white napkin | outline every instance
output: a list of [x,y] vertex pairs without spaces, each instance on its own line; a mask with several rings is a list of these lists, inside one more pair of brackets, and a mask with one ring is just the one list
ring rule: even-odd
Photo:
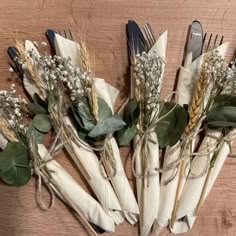
[[[149,142],[147,143],[147,147],[149,155],[147,158],[149,164],[148,169],[150,172],[150,174],[155,174],[148,178],[142,179],[144,178],[136,178],[137,194],[138,201],[140,210],[140,236],[147,236],[150,232],[153,225],[156,219],[159,205],[159,189],[160,191],[159,174],[155,170],[155,168],[159,168],[159,146],[156,133],[151,131],[150,137],[156,144]],[[151,50],[147,53],[151,54],[155,51],[157,55],[161,57],[165,60],[166,58],[167,36],[167,31],[165,31],[158,39]],[[143,175],[143,169],[144,169],[143,165],[142,156],[140,152],[140,147],[139,143],[140,137],[137,135],[134,142],[134,149],[136,153],[135,159],[135,170],[137,175]],[[134,83],[131,83],[131,94],[134,89],[132,86],[135,86]],[[149,182],[148,186],[146,185],[147,181]],[[131,78],[132,82],[135,79]]]
[[[111,217],[106,214],[100,204],[93,198],[80,186],[77,183],[69,174],[64,168],[59,165],[59,163],[54,160],[53,161],[49,161],[46,165],[49,170],[52,171],[51,174],[53,181],[61,188],[62,192],[67,193],[63,196],[56,190],[55,192],[63,201],[68,202],[68,201],[73,203],[73,206],[71,206],[75,212],[80,212],[85,218],[85,219],[94,224],[109,232],[114,232],[115,228],[114,226],[114,222]],[[44,145],[38,144],[38,150],[39,154],[43,160],[47,160],[52,159]],[[1,140],[7,145],[8,141],[0,132]],[[50,184],[53,189],[55,189],[53,185],[54,184]]]
[[[121,208],[123,211],[127,220],[132,224],[137,223],[137,216],[139,213],[139,209],[137,203],[130,185],[127,178],[122,164],[118,147],[116,142],[114,138],[111,138],[110,140],[117,165],[117,173],[111,180],[112,185],[114,189],[120,204]],[[80,46],[76,43],[62,37],[56,34],[55,38],[55,42],[57,54],[63,57],[71,57],[73,64],[78,66],[80,63],[79,50]],[[118,90],[106,83],[103,79],[95,78],[93,82],[98,96],[104,100],[109,106],[114,113],[114,105],[119,92]],[[111,200],[112,202],[112,196],[110,196]],[[91,164],[86,168],[88,169]],[[96,186],[100,189],[99,185]],[[110,205],[110,206],[112,210],[112,205]],[[83,158],[86,159],[86,156]]]
[[[47,168],[51,171],[52,180],[61,188],[62,194],[67,193],[64,195],[58,194],[65,202],[72,202],[72,207],[75,212],[79,212],[90,222],[100,227],[105,230],[110,232],[114,232],[115,227],[114,226],[114,222],[111,217],[106,214],[100,204],[83,189],[69,174],[69,173],[54,160],[53,160],[46,164]],[[39,144],[38,149],[39,155],[41,156],[42,160],[46,160],[51,158],[49,154],[47,149],[43,145]],[[52,182],[50,186],[54,189]]]
[[[196,218],[195,213],[198,201],[199,201],[201,192],[204,182],[206,175],[204,175],[204,176],[197,179],[197,181],[192,180],[188,179],[186,184],[186,188],[184,188],[183,195],[181,196],[180,203],[179,207],[177,211],[177,219],[180,219],[181,217],[186,216],[186,221],[176,221],[174,225],[173,229],[171,229],[171,232],[177,234],[186,232],[192,228]],[[225,142],[219,151],[215,165],[213,168],[207,187],[204,199],[204,201],[210,192],[219,173],[230,151],[229,145]],[[195,172],[198,167],[202,166],[202,165],[199,161],[194,168]]]
[[0,133],[0,147],[3,151],[7,145],[8,141],[2,133]]
[[[177,90],[179,100],[178,101],[179,105],[187,104],[191,104],[192,99],[194,94],[194,90],[195,86],[200,74],[201,68],[202,63],[205,55],[204,54],[192,62],[192,53],[190,52],[186,57],[184,65],[180,69],[179,77],[176,92]],[[161,228],[167,225],[168,221],[171,217],[172,212],[174,205],[175,198],[178,181],[179,175],[177,172],[175,179],[171,181],[167,186],[163,183],[169,178],[173,171],[167,171],[162,174],[161,179],[160,201],[160,205],[158,213],[157,226],[156,224],[157,232],[160,232]],[[174,147],[167,148],[164,160],[163,167],[167,166],[169,164],[177,159],[179,155],[180,149],[178,142]],[[224,57],[227,51],[228,43],[225,43],[220,46],[217,49],[222,57]],[[183,180],[183,184],[180,188],[180,192],[182,192],[186,179],[186,175]],[[189,163],[187,163],[186,172],[189,168]]]
[[[197,80],[199,77],[201,69],[201,66],[204,59],[205,54],[202,54],[202,55],[193,61],[192,63],[188,61],[185,65],[185,66],[180,68],[180,72],[177,87],[177,89],[176,89],[178,93],[179,99],[178,103],[181,105],[186,104],[190,104],[192,100],[194,90]],[[229,43],[225,43],[217,47],[220,56],[221,55],[224,59]]]

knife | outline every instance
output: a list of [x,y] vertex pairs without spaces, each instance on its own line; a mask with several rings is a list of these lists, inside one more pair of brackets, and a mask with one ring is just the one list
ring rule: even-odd
[[202,26],[200,22],[196,20],[194,20],[190,26],[186,48],[185,52],[184,61],[189,53],[192,53],[192,62],[202,54],[203,38],[203,31]]
[[14,64],[10,63],[10,64],[13,69],[20,78],[23,79],[24,73],[23,68],[22,70],[22,65],[18,62],[17,58],[19,58],[18,52],[16,48],[14,47],[8,47],[7,51],[9,56],[10,56],[11,59],[13,63]]
[[144,51],[146,50],[145,38],[139,26],[135,21],[131,20],[129,20],[127,25],[129,50],[129,54],[131,62],[132,64],[134,55],[139,54],[137,53],[141,54]]
[[52,48],[54,55],[55,53],[55,34],[56,32],[55,31],[51,29],[47,29],[45,33],[51,47],[51,50]]

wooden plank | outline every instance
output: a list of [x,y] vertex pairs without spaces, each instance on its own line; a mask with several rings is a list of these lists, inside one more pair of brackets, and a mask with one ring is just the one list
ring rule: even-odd
[[[163,92],[164,97],[172,91],[177,69],[181,63],[188,24],[194,19],[200,19],[206,32],[224,35],[224,40],[230,42],[227,60],[232,57],[236,44],[235,32],[236,14],[236,1],[224,0],[213,1],[193,0],[161,0],[157,1],[151,0],[142,1],[138,0],[115,0],[111,1],[107,0],[94,1],[82,0],[78,1],[50,0],[34,1],[0,0],[1,37],[0,42],[0,72],[1,76],[0,89],[9,88],[11,82],[17,83],[18,90],[22,93],[21,82],[8,72],[8,59],[5,48],[14,43],[14,38],[28,39],[40,41],[45,41],[44,33],[46,28],[60,30],[69,28],[78,33],[83,32],[96,54],[96,76],[105,78],[109,83],[122,90],[117,104],[117,108],[128,94],[129,88],[129,79],[127,49],[125,26],[127,20],[131,18],[142,24],[149,22],[158,33],[168,29],[168,40],[167,63]],[[35,199],[35,183],[33,179],[28,185],[21,188],[9,187],[0,182],[0,236],[32,236],[48,234],[53,235],[87,235],[86,231],[81,226],[76,219],[58,199],[53,210],[43,212],[37,207]],[[198,219],[192,231],[184,235],[188,236],[236,236],[236,180],[236,160],[228,159],[210,195],[203,206]],[[66,155],[59,155],[58,159],[61,164],[71,172],[74,178],[86,188],[82,179]],[[126,223],[116,227],[116,232],[112,235],[137,235],[137,228]],[[122,154],[128,176],[133,184],[130,168],[130,157],[126,159],[127,149],[123,148]],[[160,234],[164,236],[170,235],[166,229]],[[48,195],[45,191],[43,199],[48,200]]]

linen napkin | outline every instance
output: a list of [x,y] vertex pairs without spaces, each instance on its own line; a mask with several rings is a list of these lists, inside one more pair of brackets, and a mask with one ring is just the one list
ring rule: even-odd
[[[60,186],[62,194],[58,194],[57,189],[55,192],[61,197],[63,201],[72,203],[72,207],[76,213],[77,211],[80,213],[90,222],[100,227],[106,231],[110,232],[114,232],[115,228],[113,219],[107,215],[100,204],[80,186],[60,164],[54,160],[47,162],[46,167],[51,171],[51,175],[53,182]],[[38,144],[38,152],[42,159],[46,161],[52,158],[49,154],[47,150],[44,145]],[[53,189],[55,189],[53,185],[54,184],[50,184]],[[67,193],[64,196],[63,193]]]
[[[66,194],[63,195],[57,191],[51,182],[50,185],[55,191],[59,198],[66,203],[71,201],[73,205],[71,206],[75,212],[78,212],[83,215],[88,222],[92,223],[109,232],[114,232],[115,228],[113,219],[107,215],[99,203],[84,190],[69,174],[58,162],[54,160],[50,161],[51,157],[44,145],[38,143],[38,152],[43,161],[48,161],[46,165],[49,170],[52,171],[51,174],[52,180],[60,187],[61,191]],[[4,147],[9,141],[0,133],[1,138],[0,142],[0,146],[4,149]]]
[[[160,188],[159,177],[159,173],[154,168],[159,168],[159,146],[156,133],[151,131],[148,137],[155,142],[147,142],[148,156],[144,157],[148,159],[148,166],[147,166],[150,176],[142,178],[136,177],[137,195],[140,211],[140,236],[147,236],[150,232],[153,225],[156,220],[159,204],[159,194]],[[143,160],[141,152],[140,137],[141,136],[137,135],[134,141],[134,147],[135,153],[133,157],[135,160],[135,171],[137,175],[142,176],[144,168],[143,164]],[[165,31],[158,39],[154,45],[147,54],[152,54],[155,50],[156,55],[160,56],[165,61],[166,57],[167,37],[167,31]],[[133,82],[130,86],[135,86]],[[131,88],[131,93],[135,89]],[[131,78],[131,82],[135,79]]]
[[[110,141],[116,163],[117,172],[116,175],[111,178],[111,182],[114,189],[122,210],[125,215],[126,219],[132,224],[136,223],[138,218],[139,210],[136,200],[130,185],[127,178],[122,164],[118,147],[115,139],[111,136]],[[56,33],[55,40],[56,50],[57,54],[63,57],[70,57],[73,64],[78,66],[80,63],[79,51],[80,47],[77,43],[64,38],[57,34]],[[114,105],[119,92],[118,90],[106,83],[103,79],[95,78],[93,81],[97,95],[105,101],[109,106],[114,113]],[[111,195],[110,197],[111,201],[112,201]],[[86,159],[86,156],[83,157]],[[108,181],[104,179],[104,181]]]

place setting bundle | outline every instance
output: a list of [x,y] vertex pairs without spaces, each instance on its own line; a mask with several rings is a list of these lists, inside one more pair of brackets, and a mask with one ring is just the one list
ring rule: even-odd
[[[6,184],[14,186],[24,186],[33,178],[36,182],[36,203],[42,211],[52,210],[58,198],[77,215],[80,223],[86,228],[87,235],[97,235],[106,232],[115,232],[115,226],[127,222],[131,225],[138,225],[137,234],[141,236],[154,235],[161,235],[161,231],[166,225],[173,234],[183,233],[192,229],[196,219],[222,168],[226,158],[230,156],[231,146],[236,135],[236,61],[234,57],[229,64],[224,59],[229,45],[222,36],[204,33],[201,23],[195,19],[190,25],[182,64],[179,68],[175,89],[165,98],[162,93],[162,86],[165,79],[165,69],[168,65],[167,51],[168,31],[155,33],[148,22],[142,27],[130,19],[127,24],[127,44],[130,67],[130,90],[127,98],[117,110],[115,105],[120,91],[108,83],[102,78],[98,78],[95,72],[96,63],[94,50],[89,47],[86,38],[80,33],[69,30],[62,32],[50,29],[46,30],[47,43],[18,38],[14,39],[14,45],[9,45],[7,50],[10,60],[10,70],[19,81],[25,93],[20,95],[17,90],[19,85],[9,84],[9,90],[0,90],[0,179]],[[90,193],[71,176],[70,170],[57,160],[57,155],[63,155],[72,161],[75,169],[83,176],[84,184],[90,187]],[[130,147],[130,168],[124,166],[120,152],[122,146]],[[132,172],[135,189],[127,175],[127,171]],[[43,197],[46,189],[51,198],[48,203]]]

